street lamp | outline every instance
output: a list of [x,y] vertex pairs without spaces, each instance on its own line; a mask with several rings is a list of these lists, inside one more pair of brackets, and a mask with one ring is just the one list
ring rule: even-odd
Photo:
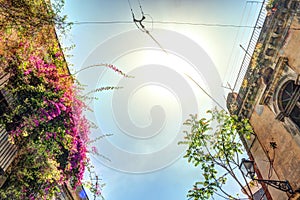
[[294,194],[294,192],[292,189],[292,188],[287,180],[283,181],[276,180],[272,180],[258,179],[254,178],[255,173],[254,166],[254,161],[248,160],[247,161],[244,157],[239,167],[243,174],[248,177],[259,182],[262,182],[273,187],[282,191],[287,192],[291,194]]

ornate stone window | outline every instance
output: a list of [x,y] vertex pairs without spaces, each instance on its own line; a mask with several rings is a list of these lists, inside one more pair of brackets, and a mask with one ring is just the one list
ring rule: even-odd
[[294,80],[287,80],[282,86],[279,91],[278,96],[277,103],[278,101],[278,107],[280,111],[276,118],[277,119],[284,122],[284,118],[287,117],[296,125],[299,130],[300,128],[300,85],[296,84]]

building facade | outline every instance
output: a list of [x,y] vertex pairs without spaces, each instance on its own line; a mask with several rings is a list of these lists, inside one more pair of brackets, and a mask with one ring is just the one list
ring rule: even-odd
[[[227,106],[231,114],[235,114],[243,118],[249,118],[252,126],[255,133],[250,140],[243,139],[244,145],[250,158],[254,161],[258,179],[289,181],[294,192],[300,188],[300,0],[277,0],[270,2],[266,17],[249,64],[244,77],[239,91],[228,93]],[[276,200],[297,199],[297,195],[284,192],[265,184],[262,184],[268,198]]]

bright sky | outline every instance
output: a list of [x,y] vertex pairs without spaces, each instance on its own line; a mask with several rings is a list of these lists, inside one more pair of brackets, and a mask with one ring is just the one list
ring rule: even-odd
[[[108,200],[185,200],[187,192],[200,177],[199,170],[191,166],[182,156],[186,147],[177,145],[177,142],[182,140],[182,131],[186,128],[181,125],[189,114],[200,113],[201,117],[205,111],[217,105],[187,77],[191,77],[225,108],[225,101],[224,96],[229,92],[220,87],[228,82],[233,86],[244,52],[238,45],[246,47],[253,29],[245,26],[254,26],[261,3],[242,0],[140,0],[147,21],[153,19],[154,23],[143,23],[153,38],[146,33],[139,30],[132,21],[132,14],[127,0],[92,0],[83,2],[78,0],[67,0],[65,10],[69,20],[80,23],[73,26],[71,33],[63,43],[67,45],[73,43],[77,46],[70,52],[73,56],[67,60],[75,66],[70,69],[75,71],[93,64],[106,63],[112,64],[135,78],[125,78],[105,68],[92,68],[79,73],[78,78],[83,84],[87,85],[87,90],[92,90],[104,86],[119,86],[123,89],[102,92],[95,95],[99,100],[88,102],[94,112],[88,117],[96,123],[99,129],[93,131],[93,137],[108,133],[114,134],[94,144],[104,156],[108,157],[110,162],[96,155],[92,159],[97,172],[106,184],[103,191],[104,197]],[[138,0],[130,0],[131,5],[137,19],[142,18]],[[180,22],[194,23],[199,25],[177,24],[173,23],[165,24],[156,22]],[[81,22],[98,22],[110,22],[111,23],[93,24],[84,24]],[[225,25],[243,26],[242,27],[224,26]],[[132,23],[114,23],[119,21]],[[218,26],[209,26],[213,24]]]

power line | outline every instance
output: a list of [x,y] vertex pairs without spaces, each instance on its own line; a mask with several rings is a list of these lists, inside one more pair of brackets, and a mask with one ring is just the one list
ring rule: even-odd
[[[133,22],[131,21],[83,21],[79,22],[78,21],[74,22],[71,22],[72,24],[77,25],[93,24],[102,25],[117,24],[130,24]],[[68,23],[70,23],[69,21]]]
[[149,14],[145,14],[142,8],[142,6],[139,0],[138,1],[140,9],[141,15],[142,13],[142,18],[139,20],[136,19],[131,5],[130,0],[128,0],[128,2],[131,12],[134,24],[136,25],[138,29],[147,34],[164,52],[168,54],[167,52],[162,46],[154,37],[149,31],[143,24],[143,22],[146,18],[145,15],[146,15],[150,16],[151,20],[152,27],[153,29],[153,20],[151,16]]
[[[187,22],[169,21],[145,21],[147,20],[143,21],[146,23],[161,24],[182,25],[197,26],[214,27],[241,28],[255,28],[260,29],[263,27],[257,26],[259,27],[248,25],[241,25],[231,24],[213,23],[205,23]],[[92,24],[97,25],[101,25],[120,24],[132,24],[132,21],[128,21],[124,20],[125,21],[82,21],[72,22],[72,24],[77,25],[87,25]]]
[[[229,24],[213,23],[202,23],[186,22],[169,21],[153,21],[153,23],[160,24],[166,24],[183,25],[200,26],[217,27],[223,27],[240,28],[261,28],[263,27],[258,27],[247,25],[241,25]],[[144,21],[147,22],[149,23],[149,21]]]
[[215,103],[223,110],[226,111],[226,109],[213,97],[202,87],[196,82],[193,78],[186,74],[183,74],[186,76],[194,82],[207,96]]
[[[240,35],[240,30],[238,30],[235,36],[234,44],[233,44],[229,58],[227,64],[227,68],[228,70],[231,63],[232,65],[232,62],[234,67],[235,65],[235,63],[237,59],[237,55],[236,52],[234,57],[233,58],[234,49],[236,48],[236,44],[238,40],[238,38]],[[242,13],[243,13],[240,21],[239,25],[242,25],[244,19],[245,13],[248,3],[248,0],[247,2],[244,6]],[[229,75],[229,77],[228,79],[231,80],[233,72],[233,67],[230,68],[231,69],[229,74],[228,73],[225,75]],[[247,18],[246,22],[246,24],[248,20]],[[244,30],[243,33],[244,35]]]

